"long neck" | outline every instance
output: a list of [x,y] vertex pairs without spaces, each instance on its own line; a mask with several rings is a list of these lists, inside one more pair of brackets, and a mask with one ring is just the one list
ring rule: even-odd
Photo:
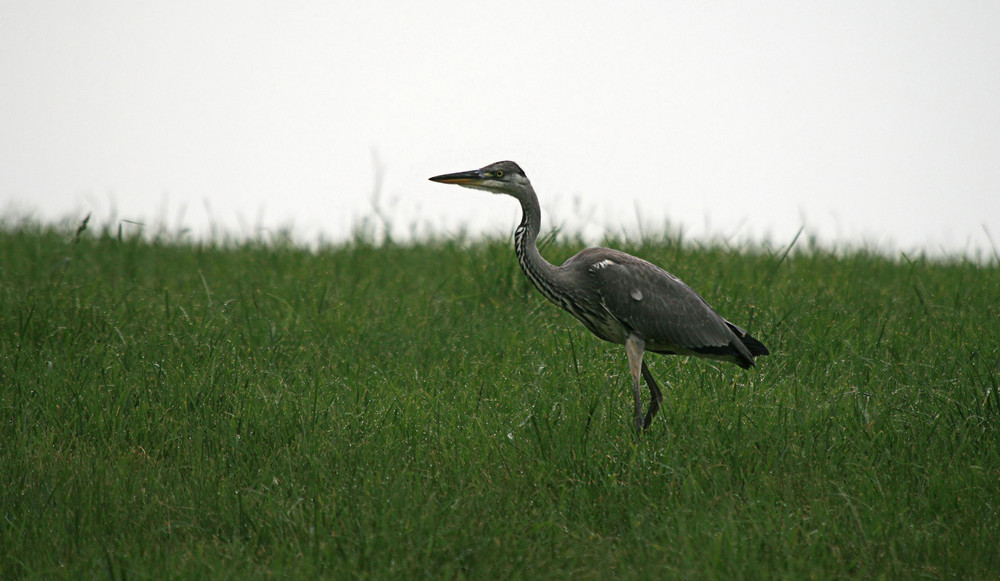
[[515,250],[520,266],[526,275],[540,292],[548,299],[558,305],[563,306],[562,293],[559,286],[560,278],[560,272],[558,268],[544,259],[537,248],[536,240],[540,229],[541,212],[537,198],[533,190],[529,188],[523,196],[517,196],[521,204],[523,215],[522,220],[514,235]]

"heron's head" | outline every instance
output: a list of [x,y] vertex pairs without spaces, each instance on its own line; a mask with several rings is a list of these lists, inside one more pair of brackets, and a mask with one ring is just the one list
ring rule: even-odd
[[518,198],[525,192],[531,189],[530,183],[521,168],[515,163],[511,161],[501,161],[486,166],[480,169],[441,175],[430,178],[431,181],[442,183],[456,184],[464,187],[511,195]]

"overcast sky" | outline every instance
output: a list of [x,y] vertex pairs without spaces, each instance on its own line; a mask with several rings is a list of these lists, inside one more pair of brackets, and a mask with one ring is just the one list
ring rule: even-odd
[[93,212],[96,223],[135,222],[205,233],[210,225],[245,236],[290,225],[303,241],[342,239],[380,207],[398,235],[512,231],[520,215],[514,200],[426,181],[431,176],[512,158],[525,169],[543,202],[543,230],[556,224],[599,240],[601,234],[660,230],[668,222],[691,238],[713,235],[785,244],[800,230],[832,243],[878,243],[907,249],[992,252],[989,236],[1000,243],[1000,2],[839,1],[701,2],[426,2],[98,1],[0,0],[0,211],[52,220]]

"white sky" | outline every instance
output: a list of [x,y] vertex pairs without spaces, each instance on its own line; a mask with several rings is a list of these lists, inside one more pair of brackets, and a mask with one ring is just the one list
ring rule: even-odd
[[799,229],[833,243],[881,243],[902,248],[993,253],[987,233],[1000,242],[1000,2],[841,1],[687,2],[422,2],[102,1],[0,0],[0,211],[52,220],[93,212],[98,225],[127,220],[205,233],[209,225],[241,235],[290,225],[303,241],[342,239],[371,214],[376,167],[381,167],[381,204],[396,233],[511,232],[519,217],[515,201],[426,181],[431,176],[513,158],[528,172],[543,203],[543,230],[558,224],[599,240],[601,234],[657,230],[669,221],[691,238],[712,235],[787,243]]

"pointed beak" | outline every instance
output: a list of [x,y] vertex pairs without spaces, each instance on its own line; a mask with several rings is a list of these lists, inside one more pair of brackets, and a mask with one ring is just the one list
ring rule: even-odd
[[471,185],[478,184],[485,180],[485,176],[478,170],[467,171],[441,175],[429,178],[432,181],[441,183],[463,185]]

